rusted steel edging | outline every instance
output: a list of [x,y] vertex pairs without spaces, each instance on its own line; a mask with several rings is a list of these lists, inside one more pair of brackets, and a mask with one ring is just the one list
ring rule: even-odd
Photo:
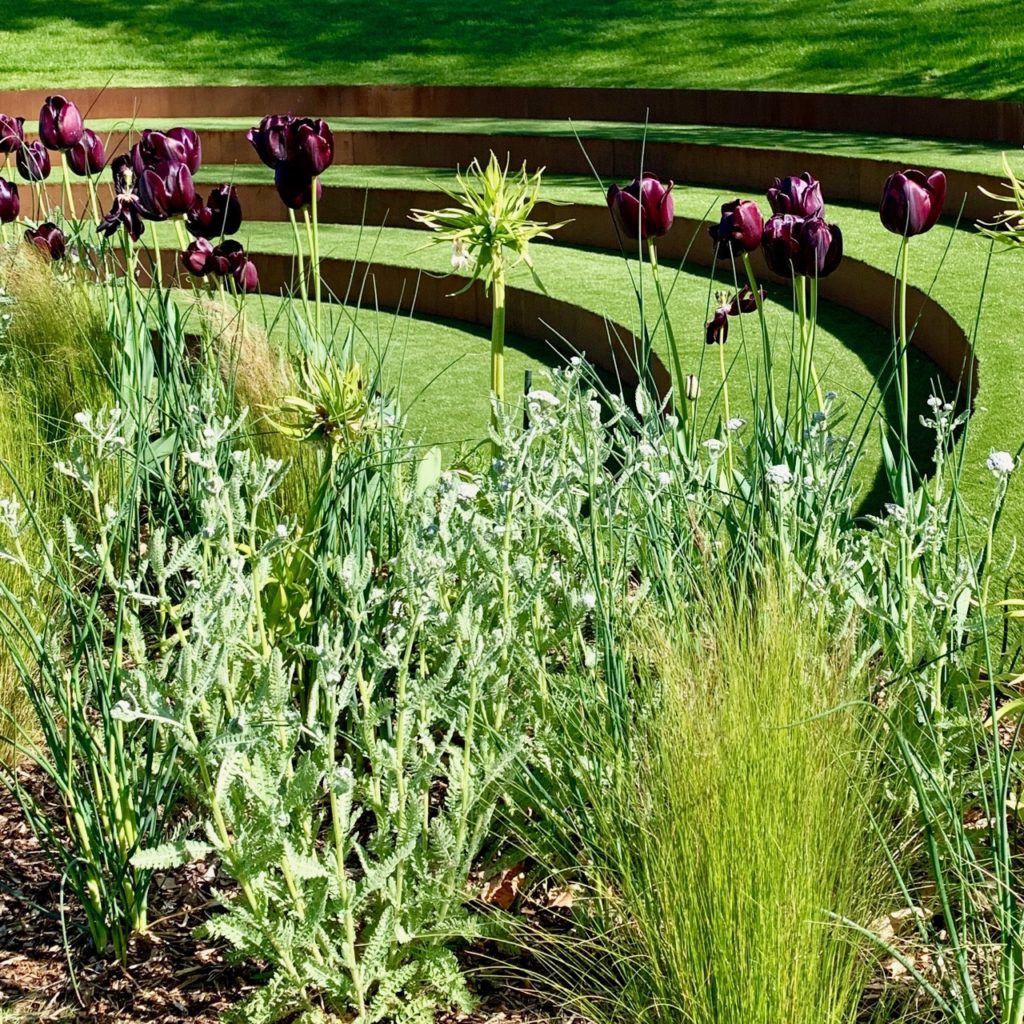
[[[149,117],[242,117],[282,111],[319,116],[380,117],[497,117],[523,119],[565,119],[737,126],[801,130],[829,130],[997,142],[1012,146],[1024,143],[1024,102],[850,94],[767,91],[487,86],[359,85],[249,86],[118,87],[74,89],[74,96],[80,107],[94,118]],[[0,110],[16,114],[30,112],[45,100],[45,90],[0,91]]]

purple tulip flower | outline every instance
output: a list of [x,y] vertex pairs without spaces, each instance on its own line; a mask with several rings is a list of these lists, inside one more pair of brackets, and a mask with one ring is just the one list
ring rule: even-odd
[[278,164],[275,169],[275,183],[279,196],[288,208],[297,210],[312,202],[314,187],[318,202],[322,195],[322,184],[319,178],[310,176],[300,167],[290,161],[285,161]]
[[0,177],[0,223],[4,224],[13,222],[18,218],[20,211],[20,198],[17,184]]
[[35,228],[25,230],[25,239],[43,252],[47,254],[55,261],[60,259],[65,255],[66,247],[66,239],[61,229],[51,222],[46,222]]
[[709,233],[716,246],[719,260],[736,256],[743,252],[750,253],[760,247],[764,224],[761,211],[754,201],[737,199],[721,206],[721,218],[718,224],[709,226]]
[[223,183],[210,193],[207,203],[204,207],[197,196],[193,207],[186,216],[186,225],[190,234],[197,238],[211,239],[236,233],[240,228],[242,221],[242,211],[235,187]]
[[237,289],[243,293],[252,293],[259,290],[259,280],[258,271],[254,262],[246,256],[236,264],[233,275]]
[[42,181],[49,177],[51,170],[49,153],[41,141],[36,140],[19,147],[16,156],[16,164],[18,172],[25,180],[35,182]]
[[180,255],[182,266],[192,275],[198,277],[204,277],[213,270],[213,245],[208,239],[200,237],[191,243]]
[[663,236],[670,230],[674,219],[674,200],[671,194],[674,182],[663,183],[657,178],[644,173],[624,189],[612,184],[606,199],[619,235],[632,240]]
[[[756,311],[757,305],[755,297],[749,286],[744,286],[729,301],[725,301],[727,295],[723,293],[718,293],[719,306],[716,310],[711,321],[705,325],[705,338],[706,344],[725,344],[728,338],[729,326],[729,318]],[[760,287],[759,292],[762,302],[766,294],[764,289]]]
[[122,226],[126,227],[129,237],[136,242],[145,231],[139,197],[135,187],[136,178],[131,155],[122,155],[113,160],[111,166],[115,190],[115,198],[111,209],[97,226],[98,232],[109,238]]
[[0,153],[7,154],[18,151],[24,143],[24,117],[14,117],[4,114],[0,114]]
[[767,190],[767,198],[774,214],[788,214],[804,218],[821,217],[824,207],[820,184],[808,171],[798,176],[790,176],[783,179],[775,178],[772,187]]
[[712,319],[705,326],[705,341],[707,345],[718,344],[726,344],[729,330],[728,315],[728,306],[722,306],[717,309]]
[[[728,308],[729,317],[755,312],[757,308],[757,300],[749,286],[744,285],[732,299]],[[762,286],[758,291],[762,304],[767,296],[765,290]]]
[[290,127],[295,119],[290,115],[278,115],[264,116],[258,125],[247,132],[247,139],[252,144],[263,163],[272,169],[289,158],[289,139]]
[[77,144],[81,139],[84,129],[83,119],[76,105],[62,96],[56,95],[47,98],[40,112],[39,123],[39,138],[49,150],[65,150]]
[[880,220],[889,231],[907,237],[927,232],[934,226],[942,212],[946,196],[947,186],[946,175],[938,169],[927,176],[921,171],[914,168],[891,175],[884,184],[880,208]]
[[192,175],[197,174],[202,162],[202,150],[200,137],[195,130],[180,126],[169,129],[166,134],[167,138],[176,142],[183,149],[183,155],[180,159],[184,162]]
[[781,277],[790,278],[794,275],[823,278],[832,273],[841,262],[843,247],[841,231],[837,225],[826,224],[822,218],[805,219],[791,214],[776,214],[765,224],[762,245],[768,267]]
[[312,177],[318,176],[332,164],[334,149],[333,135],[325,120],[320,119],[298,118],[291,121],[286,135],[287,149],[287,160]]
[[164,160],[146,168],[140,178],[139,194],[143,216],[153,220],[162,220],[178,214],[186,214],[192,209],[196,197],[191,173],[187,165],[176,161]]
[[106,153],[104,145],[100,137],[90,129],[85,129],[79,142],[68,149],[66,154],[69,167],[76,175],[84,177],[100,173],[106,165]]

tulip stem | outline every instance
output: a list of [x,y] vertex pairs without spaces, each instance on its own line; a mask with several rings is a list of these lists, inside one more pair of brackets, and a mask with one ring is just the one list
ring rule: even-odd
[[65,220],[70,224],[72,223],[77,224],[79,220],[76,209],[75,211],[70,179],[70,171],[65,152],[61,151],[60,156],[61,166],[62,182],[66,203]]
[[743,264],[759,317],[762,338],[763,362],[767,393],[768,413],[772,438],[774,443],[777,410],[775,400],[772,354],[763,300],[754,273],[749,253],[744,251],[742,255]]
[[311,203],[312,215],[311,246],[311,268],[314,275],[315,303],[315,323],[317,336],[320,337],[322,288],[320,268],[318,221],[318,202],[319,180],[315,178],[313,182]]
[[[492,426],[496,432],[500,426],[499,411],[504,402],[504,375],[503,356],[505,332],[505,290],[504,271],[500,262],[495,262],[492,286],[491,376]],[[496,436],[492,441],[492,454],[496,458],[501,454]]]
[[905,508],[909,499],[912,484],[909,448],[909,378],[908,355],[907,304],[909,238],[904,236],[901,242],[900,254],[899,363],[900,372],[899,387],[900,408],[901,482],[904,492],[902,496]]
[[292,226],[295,245],[299,284],[299,289],[306,312],[307,324],[309,319],[309,304],[307,278],[300,232],[294,210],[289,209],[289,216]]
[[729,425],[731,421],[730,401],[725,358],[725,343],[723,334],[723,340],[718,344],[720,368],[722,380],[722,388],[724,415],[724,429],[723,433],[725,438],[727,459],[729,472],[729,486],[731,491],[734,480],[734,466],[732,444],[732,432]]
[[[678,347],[674,334],[665,298],[660,282],[656,243],[652,236],[648,241],[648,249],[651,269],[663,321],[664,321],[670,356],[672,360],[672,371],[675,377],[674,392],[677,399],[682,396],[681,402],[685,405],[685,379],[682,370]],[[653,391],[654,384],[650,370],[651,348],[649,341],[645,346],[643,371],[645,383],[650,383]]]

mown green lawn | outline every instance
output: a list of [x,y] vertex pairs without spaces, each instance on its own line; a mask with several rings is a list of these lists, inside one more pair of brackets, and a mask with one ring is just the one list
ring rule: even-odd
[[4,87],[64,88],[101,84],[292,83],[413,83],[731,88],[1013,98],[1024,97],[1019,58],[1024,49],[1024,25],[1017,0],[924,0],[899,6],[878,0],[836,0],[811,5],[800,0],[706,2],[702,0],[671,0],[658,4],[629,0],[558,3],[518,0],[497,4],[480,0],[390,0],[359,4],[348,0],[218,0],[217,4],[192,0],[24,0],[5,4],[0,24],[0,65]]

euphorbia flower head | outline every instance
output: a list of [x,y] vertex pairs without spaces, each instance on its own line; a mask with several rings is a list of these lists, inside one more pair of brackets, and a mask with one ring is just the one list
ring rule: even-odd
[[291,123],[296,119],[287,114],[279,114],[265,116],[258,125],[247,132],[247,138],[254,147],[262,162],[272,169],[289,157],[288,142]]
[[772,187],[767,190],[767,198],[774,214],[789,214],[804,218],[821,217],[824,207],[820,184],[808,171],[800,175],[774,179]]
[[26,240],[48,255],[54,260],[59,260],[64,256],[66,249],[66,242],[64,234],[59,227],[49,221],[34,228],[30,228],[25,231]]
[[286,206],[291,209],[299,209],[311,202],[315,187],[318,201],[322,195],[322,185],[319,177],[313,177],[301,167],[290,161],[283,161],[275,167],[275,184],[280,197]]
[[47,98],[40,112],[39,125],[39,138],[49,150],[65,150],[78,143],[82,136],[84,129],[83,119],[76,105],[62,96],[56,95]]
[[195,193],[192,177],[186,164],[175,161],[165,160],[145,168],[139,180],[139,194],[143,216],[153,220],[163,220],[170,216],[188,213],[194,205]]
[[768,266],[779,276],[789,278],[798,275],[821,278],[830,275],[838,266],[842,257],[842,233],[837,225],[826,224],[824,220],[816,217],[807,219],[789,214],[776,214],[765,224],[762,246]]
[[49,177],[51,170],[51,165],[48,151],[41,141],[36,140],[19,147],[16,154],[16,164],[19,174],[28,181],[42,181]]
[[236,233],[240,228],[242,221],[242,212],[235,188],[228,184],[222,184],[211,192],[204,207],[197,195],[193,207],[186,216],[186,223],[189,233],[198,238],[212,239]]
[[16,220],[20,212],[20,201],[18,187],[15,183],[6,180],[0,176],[0,223],[6,224]]
[[5,154],[15,152],[24,144],[24,117],[14,117],[4,114],[0,114],[0,153]]
[[674,219],[674,200],[671,191],[675,182],[662,183],[657,177],[643,173],[625,188],[613,184],[609,190],[607,200],[614,222],[620,234],[628,239],[635,240],[663,236],[670,230]]
[[761,211],[754,201],[737,199],[722,205],[720,222],[709,227],[709,233],[717,248],[718,258],[722,259],[742,253],[755,251],[761,243],[764,223]]
[[884,184],[880,208],[880,220],[889,231],[907,237],[927,232],[935,225],[943,209],[947,188],[946,175],[938,169],[927,176],[921,170],[910,169],[891,175]]
[[299,118],[291,120],[287,134],[287,160],[311,176],[318,176],[332,164],[334,149],[333,135],[326,121],[320,119]]
[[66,154],[69,167],[76,174],[84,177],[100,173],[106,165],[106,154],[104,145],[100,137],[93,130],[86,128],[78,143],[68,149]]

